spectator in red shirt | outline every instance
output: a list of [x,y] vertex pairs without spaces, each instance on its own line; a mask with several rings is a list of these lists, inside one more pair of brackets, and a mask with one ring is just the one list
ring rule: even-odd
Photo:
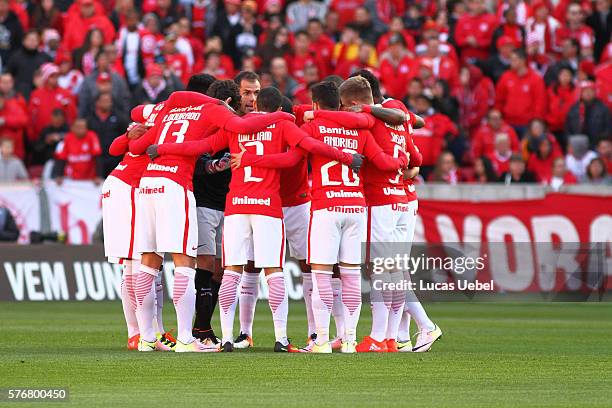
[[102,31],[105,43],[107,44],[113,41],[115,36],[115,29],[106,15],[102,12],[97,11],[93,0],[78,0],[78,13],[68,13],[65,23],[66,30],[65,30],[62,44],[64,49],[70,52],[82,45],[88,32],[94,27]]
[[573,3],[567,8],[565,24],[556,31],[556,44],[557,50],[560,50],[561,46],[566,39],[576,39],[580,45],[582,55],[592,57],[594,44],[594,35],[592,29],[585,24],[584,23],[584,13],[579,3]]
[[561,135],[564,131],[565,121],[570,108],[574,104],[578,97],[577,92],[573,83],[573,73],[569,67],[564,67],[559,72],[558,78],[556,82],[548,88],[548,112],[546,117],[546,121],[551,131],[557,135]]
[[97,135],[92,131],[88,130],[87,121],[83,118],[78,118],[74,122],[69,133],[66,134],[63,142],[59,144],[55,156],[56,160],[53,171],[53,176],[60,185],[65,177],[75,180],[91,180],[98,184],[102,183],[102,163],[100,159],[101,154],[101,150]]
[[556,30],[559,28],[560,24],[558,20],[551,16],[547,3],[545,1],[537,0],[532,5],[532,16],[527,19],[526,28],[527,35],[535,36],[538,42],[539,48],[539,54],[552,54],[554,50],[554,46],[553,42],[555,37]]
[[15,90],[15,85],[13,77],[10,73],[4,73],[0,75],[0,92],[4,95],[7,100],[11,100],[17,102],[27,113],[27,107],[28,105],[24,97]]
[[388,31],[379,38],[377,44],[377,51],[380,56],[386,51],[389,46],[389,40],[396,35],[401,35],[403,38],[407,48],[410,52],[414,53],[416,45],[415,41],[413,37],[404,27],[403,21],[401,17],[396,15],[392,17],[391,21],[388,27]]
[[164,57],[166,68],[175,76],[180,79],[183,85],[187,84],[191,75],[191,71],[189,65],[187,57],[183,53],[179,52],[176,46],[178,37],[172,33],[165,37],[165,41],[162,47],[162,53]]
[[527,161],[532,153],[536,153],[538,149],[541,140],[545,138],[549,140],[555,155],[562,153],[561,147],[554,136],[549,133],[545,121],[538,119],[534,119],[529,124],[521,142],[520,150],[525,161]]
[[29,136],[30,140],[37,140],[42,129],[49,125],[51,121],[51,115],[54,110],[58,108],[63,110],[65,114],[68,124],[72,122],[76,116],[77,110],[74,97],[69,91],[59,87],[58,82],[59,68],[54,64],[48,63],[41,66],[41,74],[42,86],[34,91],[31,96],[28,109],[31,119],[30,123]]
[[304,73],[304,82],[298,85],[294,94],[294,102],[297,104],[312,104],[312,98],[311,94],[310,89],[314,84],[320,81],[320,77],[317,66],[313,65],[305,66]]
[[597,95],[608,107],[612,113],[612,43],[610,43],[603,52],[601,58],[601,62],[595,69],[595,76]]
[[414,142],[422,153],[423,158],[421,170],[421,173],[426,179],[442,150],[446,146],[448,141],[459,135],[458,130],[452,121],[446,116],[436,112],[433,110],[431,100],[427,97],[421,94],[416,100],[415,110],[418,115],[425,119],[426,125],[422,128],[414,130],[413,138]]
[[510,38],[513,42],[515,48],[524,48],[526,38],[525,29],[517,20],[517,12],[516,7],[510,6],[503,12],[504,22],[496,28],[493,34],[491,45],[492,45],[492,52],[496,51],[497,38],[498,39],[503,36]]
[[102,51],[104,44],[104,39],[102,31],[97,28],[93,28],[87,33],[82,45],[78,48],[74,50],[72,54],[76,69],[80,70],[85,76],[90,74],[95,68],[97,54]]
[[0,93],[0,135],[13,141],[14,151],[15,155],[24,161],[25,157],[25,146],[24,141],[25,133],[28,123],[28,117],[20,104],[13,100],[5,98],[3,94]]
[[527,169],[535,175],[537,181],[544,182],[552,177],[552,169],[554,160],[559,157],[563,157],[561,153],[557,151],[553,151],[552,143],[547,137],[543,137],[538,140],[536,151],[531,154],[527,162]]
[[427,61],[431,64],[433,76],[437,79],[442,79],[446,81],[451,88],[455,88],[459,82],[459,68],[455,62],[450,57],[443,55],[440,51],[440,40],[434,37],[429,39],[427,43],[427,50],[424,55],[419,58],[420,63]]
[[488,13],[483,0],[469,0],[468,5],[468,13],[463,14],[459,19],[455,28],[455,41],[461,52],[461,57],[463,61],[471,61],[475,59],[486,59],[489,55],[493,33],[497,25],[497,18],[492,14]]
[[525,53],[521,50],[514,50],[511,56],[511,69],[503,74],[496,88],[496,106],[502,113],[507,122],[517,130],[517,133],[522,134],[530,121],[535,118],[545,118],[546,114],[546,89],[543,79],[535,72],[527,66]]
[[506,133],[497,133],[495,136],[495,142],[493,151],[485,156],[490,160],[497,175],[501,177],[501,175],[509,171],[510,160],[513,154],[511,147],[510,136]]
[[417,65],[412,54],[407,50],[404,38],[399,34],[394,34],[388,41],[388,49],[381,55],[380,72],[380,80],[387,94],[391,97],[397,99],[405,98],[409,81],[417,74]]
[[428,181],[433,182],[437,182],[455,185],[464,180],[458,169],[453,155],[451,152],[445,151],[440,154],[433,171],[428,178]]
[[356,10],[364,5],[365,1],[363,0],[332,0],[330,5],[330,9],[338,13],[339,19],[339,28],[343,28],[346,24],[352,22],[355,18],[355,14]]
[[140,86],[136,88],[133,94],[132,105],[149,104],[155,104],[165,100],[176,90],[173,85],[173,79],[165,75],[162,67],[156,64],[151,64],[146,69],[147,73],[145,79]]
[[287,63],[285,59],[280,57],[276,57],[271,61],[270,66],[270,72],[272,79],[273,86],[279,89],[281,93],[290,99],[292,99],[296,90],[298,83],[291,76],[288,71]]
[[496,140],[499,134],[507,135],[510,148],[511,151],[515,152],[519,151],[519,140],[513,128],[503,121],[501,112],[496,109],[491,109],[488,114],[486,122],[483,123],[473,135],[472,140],[472,156],[475,158],[485,155],[489,156],[494,153]]
[[315,65],[324,77],[326,73],[326,64],[317,54],[312,52],[310,46],[310,41],[308,35],[305,31],[299,31],[294,34],[294,41],[293,54],[287,58],[289,66],[289,72],[293,78],[300,83],[304,83],[304,71],[306,66]]
[[481,70],[474,65],[469,64],[461,69],[459,79],[459,86],[455,88],[453,93],[459,103],[459,113],[460,123],[463,128],[471,134],[479,127],[487,112],[494,104],[495,100],[495,88],[491,80],[483,75]]
[[543,179],[542,178],[542,182],[547,185],[550,186],[553,191],[559,191],[563,185],[571,185],[577,183],[577,179],[571,172],[567,170],[565,160],[563,157],[557,157],[553,162],[549,178]]
[[315,18],[313,18],[308,21],[307,31],[310,41],[310,50],[320,56],[320,58],[326,63],[325,72],[330,72],[333,70],[332,63],[332,57],[334,49],[334,41],[329,36],[325,34],[321,21]]

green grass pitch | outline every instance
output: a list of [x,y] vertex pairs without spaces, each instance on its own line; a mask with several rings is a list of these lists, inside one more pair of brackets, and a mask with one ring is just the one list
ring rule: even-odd
[[[21,386],[36,387],[70,387],[70,401],[65,403],[31,403],[35,407],[50,406],[125,407],[156,406],[173,407],[402,407],[612,407],[612,303],[550,303],[544,304],[442,303],[426,305],[428,312],[444,331],[444,338],[428,353],[369,354],[347,355],[272,354],[273,334],[270,312],[265,302],[259,302],[255,324],[255,349],[228,354],[218,353],[179,355],[169,353],[140,353],[125,351],[125,332],[120,302],[84,303],[0,303],[1,340],[0,345],[0,388]],[[290,304],[289,331],[296,344],[301,345],[306,335],[304,306],[298,302]],[[359,326],[360,337],[367,333],[370,325],[369,307],[365,306]],[[165,307],[166,328],[176,327],[172,305]],[[27,403],[0,403],[5,406],[24,407]]]

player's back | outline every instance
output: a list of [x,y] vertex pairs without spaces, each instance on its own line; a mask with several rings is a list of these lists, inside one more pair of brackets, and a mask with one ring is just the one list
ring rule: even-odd
[[[312,206],[313,210],[336,206],[344,206],[365,205],[363,186],[360,176],[347,166],[335,161],[316,155],[311,155],[310,160],[312,171]],[[366,148],[367,140],[371,136],[368,130],[356,129],[346,127],[331,119],[325,118],[315,118],[314,120],[306,124],[302,128],[305,132],[329,145],[348,153],[363,153]]]
[[[364,188],[368,205],[373,206],[407,202],[407,198],[403,183],[402,170],[382,170],[378,168],[370,163],[365,163],[363,167]],[[396,157],[400,157],[401,152],[406,152],[407,139],[410,137],[411,127],[410,120],[398,125],[390,125],[379,119],[376,119],[372,132],[374,139],[386,154]],[[400,109],[409,115],[408,111],[401,102],[394,100],[387,100],[384,102],[391,101],[394,103],[388,103],[384,107]]]
[[[191,92],[174,92],[160,109],[150,115],[147,122],[154,114],[155,144],[180,143],[198,140],[202,138],[210,126],[210,122],[206,121],[206,115],[205,108],[209,99],[203,95]],[[165,155],[148,164],[143,176],[150,177],[166,177],[190,189],[192,188],[192,180],[195,163],[198,157],[192,156]]]
[[[226,202],[226,215],[233,214],[258,214],[278,217],[282,216],[282,205],[279,192],[280,188],[280,170],[276,169],[251,166],[246,166],[233,171],[230,186],[230,190]],[[230,153],[239,153],[242,146],[247,152],[259,155],[265,155],[285,152],[288,146],[284,134],[286,121],[279,121],[258,132],[249,134],[243,133],[228,133]],[[266,114],[262,112],[251,112],[244,117]]]

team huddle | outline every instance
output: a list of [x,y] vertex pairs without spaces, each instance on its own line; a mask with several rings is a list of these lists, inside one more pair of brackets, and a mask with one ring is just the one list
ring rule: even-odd
[[[410,246],[413,238],[418,205],[413,180],[418,174],[421,156],[411,138],[412,129],[424,126],[424,120],[410,112],[397,100],[382,98],[377,78],[365,69],[344,80],[334,76],[311,87],[313,105],[294,105],[274,87],[261,88],[256,73],[242,72],[233,80],[218,81],[208,74],[193,75],[185,91],[174,92],[165,102],[133,108],[133,125],[109,147],[110,153],[124,158],[104,183],[102,195],[105,252],[110,261],[123,263],[122,300],[128,331],[128,348],[141,351],[226,352],[253,346],[253,323],[261,270],[268,286],[268,301],[274,322],[275,352],[331,353],[334,348],[344,353],[367,352],[428,351],[443,332],[431,321],[415,296],[392,286],[371,292],[372,322],[371,334],[358,343],[356,332],[362,305],[362,263],[369,279],[379,279],[366,265],[389,242]],[[291,344],[287,334],[288,299],[283,269],[287,250],[300,264],[308,325],[306,346],[299,348]],[[176,338],[164,330],[162,319],[163,290],[160,272],[165,252],[171,255],[175,266],[172,292],[178,327]],[[384,280],[395,282],[410,278],[409,271],[389,270]],[[211,326],[211,318],[218,302],[222,334],[218,339]],[[410,319],[415,320],[419,330],[413,345],[410,337]],[[233,330],[237,308],[241,331],[235,338]],[[330,335],[330,317],[334,317],[337,335]]]

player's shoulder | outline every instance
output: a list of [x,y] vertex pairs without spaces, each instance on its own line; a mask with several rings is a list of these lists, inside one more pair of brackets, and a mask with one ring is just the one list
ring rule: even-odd
[[390,98],[386,98],[388,99],[383,100],[381,104],[382,107],[399,109],[405,112],[408,112],[408,110],[404,103],[396,99]]

